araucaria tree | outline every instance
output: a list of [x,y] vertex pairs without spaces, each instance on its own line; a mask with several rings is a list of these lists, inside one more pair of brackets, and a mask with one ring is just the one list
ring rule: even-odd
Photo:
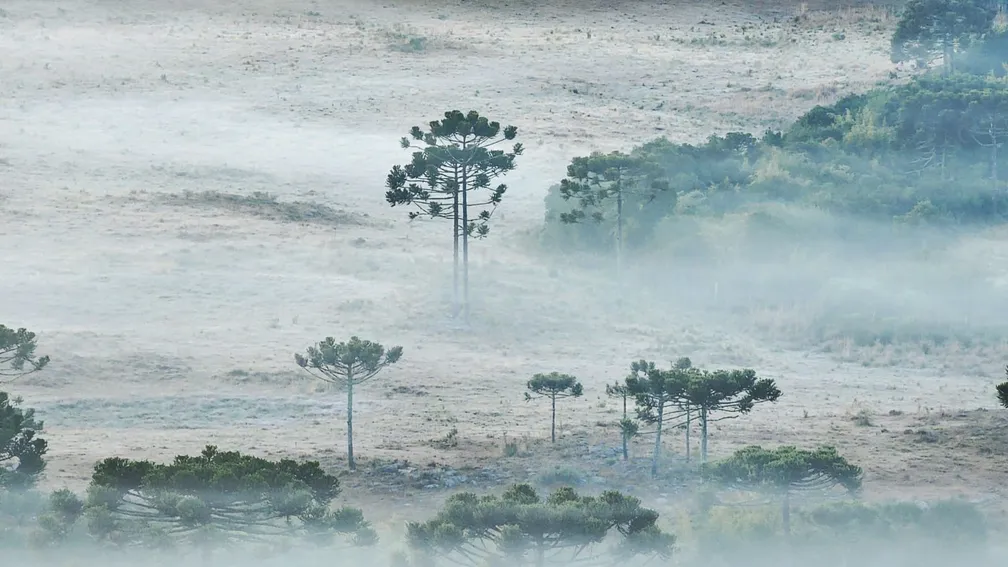
[[45,467],[44,456],[48,449],[47,441],[36,436],[42,428],[44,423],[34,419],[34,409],[21,409],[21,399],[11,399],[7,393],[0,391],[0,489],[27,489],[34,485]]
[[279,543],[283,540],[299,539],[328,544],[337,533],[349,536],[351,545],[373,544],[378,538],[359,510],[353,508],[329,509],[340,490],[337,478],[324,472],[317,461],[298,462],[288,459],[273,461],[207,446],[199,456],[177,456],[169,465],[116,457],[103,460],[95,466],[87,494],[85,509],[90,534],[100,540],[122,546],[139,545],[199,546],[208,552],[212,545],[231,543]]
[[606,392],[608,396],[621,398],[622,404],[622,417],[619,423],[622,442],[622,453],[624,462],[628,460],[628,446],[629,440],[636,436],[639,430],[639,426],[637,422],[629,418],[627,408],[627,401],[631,394],[625,382],[621,383],[617,383],[606,386]]
[[850,463],[832,447],[824,446],[812,451],[786,446],[771,450],[756,446],[749,446],[738,451],[731,457],[707,466],[704,472],[707,477],[728,485],[753,489],[767,489],[781,497],[783,526],[786,533],[790,533],[790,505],[791,495],[793,491],[824,490],[839,486],[854,494],[861,488],[863,474],[862,469]]
[[674,367],[668,370],[659,369],[653,362],[641,360],[631,364],[631,373],[626,379],[626,386],[635,399],[637,414],[642,421],[656,425],[655,440],[651,469],[651,475],[656,477],[660,456],[663,427],[666,423],[677,425],[685,414],[681,402],[690,370]]
[[516,157],[522,154],[523,146],[516,142],[509,152],[492,147],[516,138],[517,128],[490,121],[475,110],[467,114],[454,110],[445,113],[444,119],[430,122],[426,130],[414,125],[408,137],[401,138],[402,148],[415,150],[410,163],[393,167],[387,178],[386,200],[391,206],[414,205],[420,212],[409,212],[410,220],[420,216],[451,219],[453,227],[453,299],[457,315],[459,306],[459,246],[461,241],[463,298],[461,307],[467,320],[469,311],[468,245],[470,237],[485,238],[489,231],[488,222],[507,189],[503,183],[492,187],[493,180],[514,169]]
[[950,73],[955,70],[955,52],[967,47],[972,40],[991,30],[997,13],[993,3],[975,0],[910,0],[905,6],[891,41],[893,63],[912,60],[928,64],[934,55],[940,55],[945,72]]
[[380,344],[354,336],[347,342],[336,343],[334,337],[328,337],[314,346],[309,347],[305,355],[295,354],[295,360],[298,365],[320,380],[346,388],[347,394],[347,447],[348,465],[351,471],[356,469],[353,448],[353,405],[354,387],[373,378],[386,367],[399,361],[402,354],[402,346],[396,346],[387,350]]
[[[653,510],[642,507],[638,499],[609,490],[596,497],[582,496],[569,487],[559,489],[543,500],[530,485],[513,485],[501,496],[478,496],[472,493],[462,493],[451,496],[437,516],[425,523],[407,523],[407,541],[413,551],[426,559],[436,554],[447,557],[455,563],[468,566],[503,565],[543,567],[547,562],[561,564],[614,564],[635,556],[670,558],[676,541],[673,535],[663,532],[657,525],[659,514]],[[619,539],[619,544],[604,555],[596,546],[609,534]]]
[[[695,410],[698,416],[701,433],[701,463],[707,463],[708,427],[710,423],[727,419],[731,419],[750,412],[756,404],[767,402],[775,402],[782,396],[773,379],[759,379],[753,369],[704,371],[690,374],[682,396],[683,403],[687,411]],[[727,414],[714,418],[710,417],[716,413]]]
[[[560,181],[560,195],[565,201],[574,200],[577,204],[572,210],[560,215],[561,222],[569,224],[581,222],[589,218],[598,223],[608,221],[613,223],[614,246],[617,276],[621,271],[624,246],[625,206],[629,204],[639,208],[654,200],[657,195],[668,190],[667,183],[656,179],[657,169],[645,158],[616,151],[607,154],[595,152],[586,157],[575,157],[567,169],[567,177]],[[614,219],[606,219],[606,209],[615,203]]]
[[548,374],[537,373],[527,384],[528,391],[524,394],[526,401],[532,400],[533,395],[550,398],[551,404],[551,441],[556,442],[556,402],[558,398],[579,397],[583,395],[583,388],[580,382],[573,376],[556,372],[552,372]]
[[35,333],[31,332],[24,328],[13,329],[0,324],[0,382],[11,381],[21,376],[43,369],[51,359],[47,356],[37,356],[35,352],[37,345],[37,339]]

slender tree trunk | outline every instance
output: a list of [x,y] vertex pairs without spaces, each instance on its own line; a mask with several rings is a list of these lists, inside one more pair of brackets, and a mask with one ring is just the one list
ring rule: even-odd
[[689,464],[691,457],[691,441],[690,437],[691,423],[692,416],[691,409],[689,404],[686,405],[687,417],[685,438],[686,446],[686,460]]
[[467,324],[469,320],[469,261],[468,246],[469,242],[468,227],[468,209],[467,205],[468,201],[467,197],[468,189],[468,169],[464,167],[462,174],[462,217],[461,222],[463,249],[463,318]]
[[617,216],[616,239],[616,272],[618,280],[622,275],[622,263],[623,241],[623,196],[621,188],[617,192]]
[[662,400],[659,404],[658,413],[657,430],[651,469],[651,476],[656,478],[658,469],[658,462],[660,455],[661,439],[663,420],[664,401]]
[[551,442],[555,443],[556,436],[555,435],[556,419],[555,421],[556,403],[556,394],[554,393],[551,397],[552,410],[551,427]]
[[[459,257],[460,219],[458,186],[457,185],[453,196],[453,316],[457,316],[459,311]],[[455,172],[456,182],[458,177],[458,170],[456,165]]]
[[354,383],[352,377],[348,376],[347,387],[347,443],[348,465],[351,471],[356,470],[356,465],[353,450],[353,387]]
[[536,541],[536,558],[535,563],[536,567],[543,567],[545,564],[545,550],[544,543],[542,540],[542,536],[537,536]]
[[[623,425],[621,423],[622,451],[624,461],[628,461],[628,436],[627,431],[623,429]],[[627,419],[627,397],[625,393],[623,396],[623,423],[625,423]]]
[[708,410],[704,407],[701,406],[700,411],[701,433],[701,464],[706,464],[708,455],[707,446],[708,448]]

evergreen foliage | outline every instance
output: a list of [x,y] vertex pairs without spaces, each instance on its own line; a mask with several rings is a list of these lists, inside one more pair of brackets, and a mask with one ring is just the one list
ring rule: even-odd
[[353,409],[354,387],[373,378],[385,368],[398,362],[402,354],[402,346],[396,346],[386,350],[382,344],[352,336],[349,341],[336,343],[334,337],[328,337],[314,346],[308,348],[305,355],[295,354],[295,362],[315,377],[325,382],[346,388],[347,394],[347,447],[348,465],[351,471],[356,469],[353,446]]
[[474,110],[466,114],[454,109],[444,113],[444,119],[431,121],[426,130],[414,125],[408,137],[401,138],[401,147],[414,150],[410,164],[394,166],[386,180],[386,201],[392,206],[411,205],[420,210],[408,213],[411,220],[421,216],[452,220],[454,270],[453,297],[458,309],[459,247],[461,241],[463,290],[462,309],[467,320],[469,309],[469,272],[468,253],[469,237],[484,238],[489,234],[489,220],[507,191],[504,184],[492,185],[493,180],[513,170],[516,157],[523,153],[523,146],[516,142],[509,152],[492,147],[507,141],[513,141],[517,135],[517,126],[502,127],[499,122],[492,122]]
[[[765,216],[766,204],[781,203],[824,210],[831,213],[893,223],[966,224],[1002,223],[1008,218],[1008,167],[1001,155],[1008,130],[1008,79],[957,73],[947,76],[921,75],[904,84],[880,87],[866,93],[846,95],[833,104],[813,107],[783,132],[766,132],[760,140],[740,131],[711,137],[703,144],[676,144],[663,137],[633,148],[627,155],[650,162],[637,184],[645,188],[651,183],[668,184],[663,196],[623,209],[624,244],[628,251],[665,243],[654,238],[668,238],[668,232],[655,231],[659,224],[686,223],[688,218],[743,213]],[[580,207],[570,205],[563,182],[550,188],[546,200],[544,241],[558,248],[608,249],[610,232],[600,223],[564,222],[571,215],[580,215]],[[611,216],[611,206],[603,212]]]
[[43,422],[35,419],[34,409],[24,409],[20,407],[22,400],[18,398],[11,398],[8,393],[0,391],[0,490],[23,490],[33,486],[45,468],[44,456],[48,450],[48,442],[36,435],[43,429]]
[[583,388],[580,382],[573,376],[556,372],[552,372],[548,374],[537,373],[527,384],[528,391],[524,394],[526,401],[530,401],[533,396],[548,397],[551,402],[551,441],[556,442],[556,402],[558,398],[579,397],[583,395]]
[[956,53],[967,47],[976,39],[991,31],[997,11],[990,2],[975,0],[909,0],[904,8],[891,41],[893,62],[913,60],[926,67],[935,55],[941,57],[943,66],[947,72],[955,71]]
[[[608,557],[611,561],[624,561],[633,556],[671,557],[675,542],[674,536],[664,532],[657,526],[658,513],[641,505],[638,499],[611,490],[595,497],[578,495],[571,487],[560,488],[544,499],[528,484],[512,485],[502,496],[478,496],[472,493],[460,493],[449,497],[443,509],[428,522],[407,524],[407,541],[412,549],[423,556],[442,555],[462,565],[533,565],[541,567],[548,561],[560,561],[566,564],[592,563]],[[608,535],[618,538],[617,546],[601,551],[599,546]]]
[[96,464],[87,493],[85,510],[90,534],[99,540],[120,546],[200,546],[247,542],[270,543],[285,538],[307,539],[321,544],[331,542],[338,533],[348,535],[354,544],[374,544],[376,535],[359,510],[351,508],[330,509],[331,502],[340,492],[338,480],[322,470],[316,461],[297,462],[289,459],[271,461],[233,451],[221,451],[209,444],[199,456],[177,456],[169,465],[118,457],[108,458]]
[[17,378],[42,369],[50,362],[49,356],[37,356],[35,352],[37,345],[36,334],[24,328],[13,329],[0,324],[0,383],[12,381]]
[[857,493],[861,487],[863,473],[861,468],[850,463],[836,452],[834,447],[826,446],[813,450],[799,449],[793,446],[785,446],[774,449],[765,449],[759,446],[749,446],[738,451],[730,457],[707,466],[704,471],[707,476],[724,484],[748,488],[767,489],[782,496],[782,515],[785,532],[790,532],[790,496],[793,491],[806,490],[824,490],[840,485],[851,493]]

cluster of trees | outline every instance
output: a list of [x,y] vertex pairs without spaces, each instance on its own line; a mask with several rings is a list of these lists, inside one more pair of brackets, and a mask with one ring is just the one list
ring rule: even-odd
[[[327,546],[340,542],[357,547],[376,544],[377,534],[359,509],[332,505],[340,492],[339,479],[323,470],[317,461],[271,460],[208,446],[197,456],[180,455],[167,464],[112,456],[97,463],[83,498],[65,488],[51,493],[44,509],[35,513],[31,542],[45,546],[85,539],[111,547],[196,548],[208,554],[220,546],[255,543],[271,546],[297,540]],[[668,558],[675,546],[675,536],[659,528],[657,511],[643,507],[638,499],[615,491],[585,497],[567,486],[542,499],[530,485],[518,484],[500,496],[454,495],[430,521],[409,524],[407,543],[417,558],[450,557],[463,564],[483,564],[487,559],[540,566],[550,558],[580,558],[613,563],[632,554]],[[627,439],[637,432],[637,423],[627,416],[627,401],[633,399],[638,419],[656,426],[652,472],[656,472],[663,427],[690,425],[695,418],[702,433],[702,478],[716,486],[765,491],[780,500],[783,532],[791,533],[791,495],[797,491],[822,490],[840,486],[855,495],[861,487],[863,471],[828,446],[815,449],[746,447],[713,464],[706,461],[706,436],[708,423],[747,413],[758,403],[776,401],[782,395],[772,379],[759,379],[751,369],[705,371],[683,357],[664,369],[644,359],[633,363],[626,379],[606,387],[607,394],[623,398],[624,456]],[[297,364],[318,378],[344,386],[348,392],[348,457],[352,468],[352,387],[370,379],[402,357],[402,347],[386,348],[377,343],[354,337],[340,344],[330,337],[294,357]],[[37,436],[43,425],[4,392],[0,396],[0,496],[30,489],[44,470],[47,442]],[[10,380],[44,368],[50,359],[35,354],[37,343],[34,333],[0,326],[1,371]],[[556,399],[583,396],[583,387],[575,377],[557,372],[536,375],[527,383],[528,397],[540,396],[550,400],[555,422]],[[1008,408],[1008,382],[997,387],[999,400]],[[827,513],[825,523],[842,521]],[[616,546],[599,545],[615,538]]]
[[[1002,155],[1008,129],[1008,28],[995,24],[996,11],[984,0],[915,0],[908,4],[893,39],[893,58],[898,60],[936,53],[948,61],[944,73],[924,73],[905,84],[880,87],[863,94],[847,95],[834,104],[815,106],[783,131],[767,131],[759,138],[743,131],[711,136],[702,144],[679,144],[662,137],[623,152],[597,153],[572,159],[565,178],[551,188],[546,198],[545,235],[553,245],[614,249],[618,264],[624,248],[652,244],[656,236],[668,236],[655,228],[664,223],[679,223],[691,216],[761,211],[767,203],[790,203],[838,213],[898,222],[961,223],[1003,222],[1008,216],[1007,166]],[[962,48],[963,65],[952,64]],[[993,67],[976,63],[993,59],[998,61]]]

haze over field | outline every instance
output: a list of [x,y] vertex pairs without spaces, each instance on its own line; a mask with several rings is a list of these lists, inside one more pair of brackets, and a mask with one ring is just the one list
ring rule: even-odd
[[[968,498],[1002,530],[1008,420],[993,394],[1008,355],[1008,234],[1003,221],[917,222],[917,216],[831,209],[880,174],[877,155],[827,168],[774,147],[737,160],[746,179],[808,188],[809,202],[719,195],[720,160],[676,170],[700,189],[679,195],[674,217],[632,220],[622,276],[616,279],[611,249],[581,243],[551,216],[561,202],[555,188],[576,156],[631,149],[658,137],[698,145],[729,132],[787,131],[806,111],[885,84],[905,85],[916,70],[889,60],[897,7],[868,2],[619,2],[275,0],[5,1],[0,12],[0,231],[5,250],[0,269],[0,323],[38,332],[39,352],[53,356],[47,368],[4,387],[44,420],[49,459],[39,489],[84,491],[96,462],[112,455],[163,462],[211,444],[261,457],[318,460],[329,472],[345,469],[346,397],[298,369],[293,356],[328,336],[345,341],[353,335],[404,348],[403,358],[354,394],[354,444],[362,470],[340,476],[340,503],[360,507],[382,538],[381,559],[400,544],[405,521],[427,521],[449,494],[464,489],[483,493],[573,470],[584,493],[620,489],[659,512],[669,532],[686,533],[684,514],[695,504],[679,429],[666,434],[666,471],[659,479],[647,475],[653,436],[632,441],[630,463],[619,460],[621,404],[604,394],[639,359],[666,364],[685,356],[700,368],[750,368],[777,383],[784,395],[741,418],[711,425],[710,456],[719,459],[746,445],[831,446],[864,469],[864,500]],[[516,126],[523,146],[486,239],[470,241],[471,321],[452,318],[452,231],[444,220],[407,219],[408,207],[390,207],[385,197],[388,170],[411,159],[399,138],[455,109]],[[550,404],[524,401],[527,380],[554,370],[577,376],[586,394],[558,404],[556,446],[549,442]],[[277,557],[276,561],[323,564],[314,550],[303,558]],[[958,174],[960,184],[985,173],[982,163]],[[909,186],[899,205],[919,212]]]

